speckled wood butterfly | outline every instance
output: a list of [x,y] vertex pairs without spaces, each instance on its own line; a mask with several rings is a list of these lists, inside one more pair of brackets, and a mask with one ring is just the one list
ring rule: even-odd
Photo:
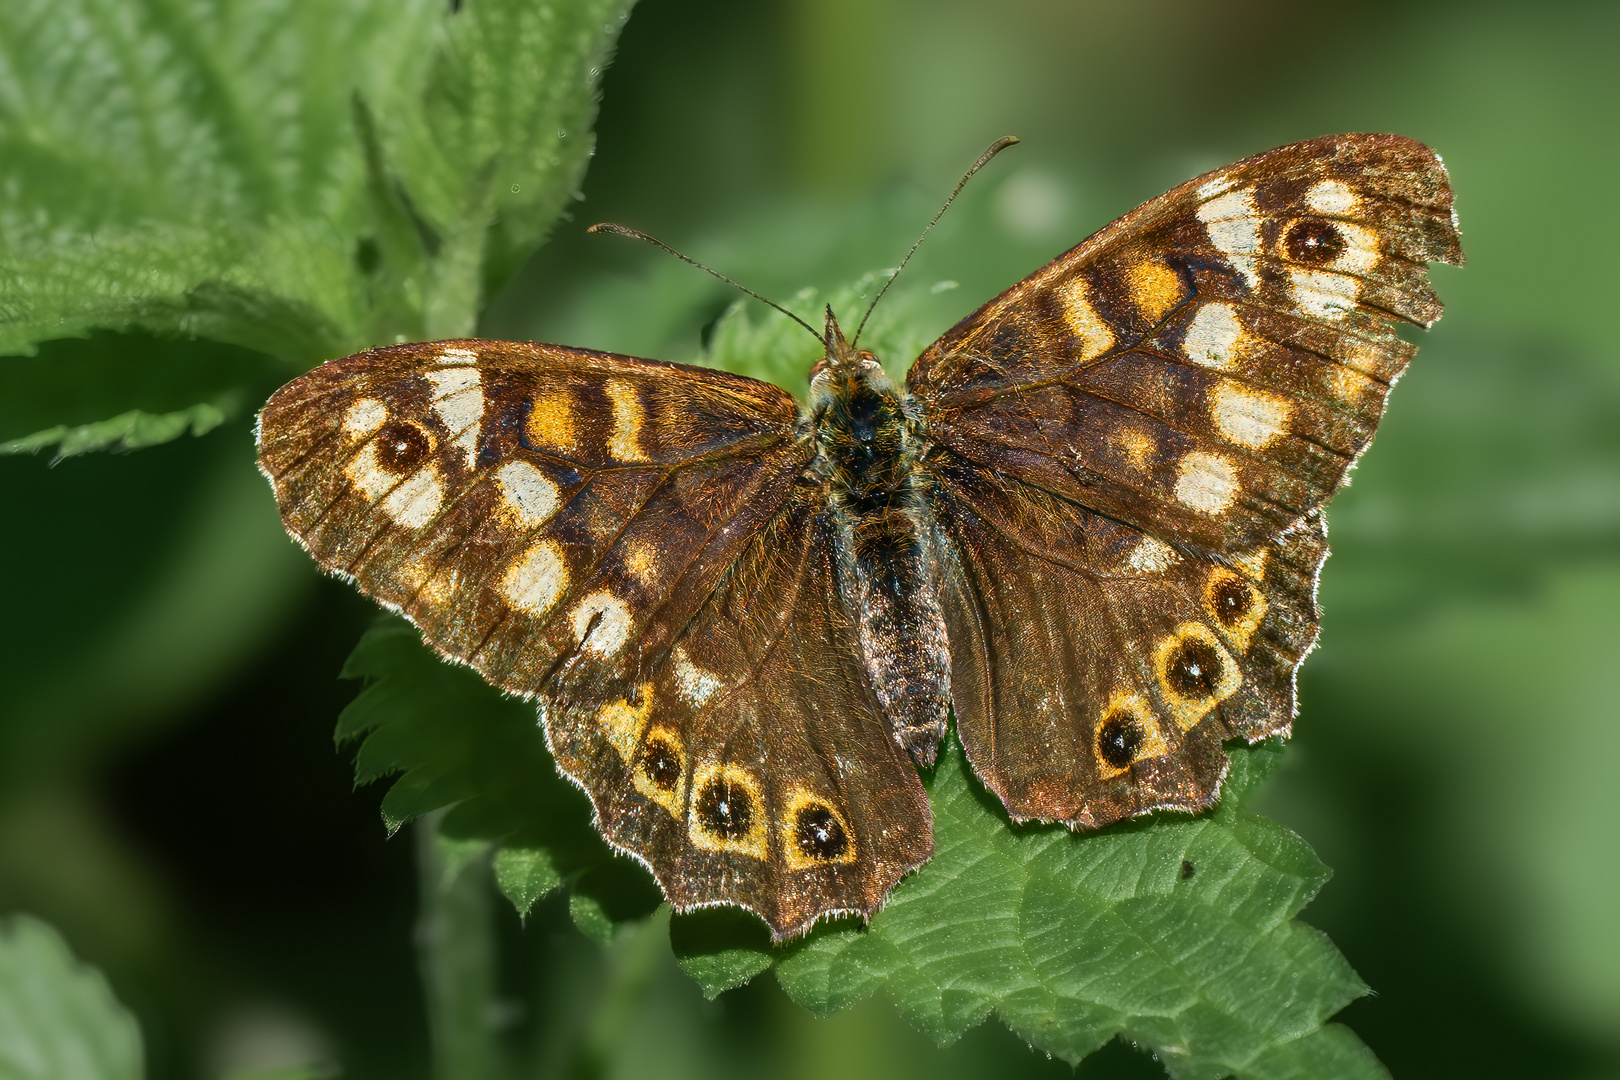
[[1396,336],[1397,321],[1428,326],[1441,312],[1425,264],[1462,261],[1446,172],[1426,146],[1392,135],[1345,135],[1275,149],[1188,182],[1128,214],[968,316],[920,355],[900,388],[828,318],[805,405],[774,386],[725,372],[550,345],[463,340],[378,348],[325,364],[281,388],[260,415],[260,456],[288,529],[323,566],[414,621],[432,647],[507,691],[535,698],[557,766],[590,795],[604,837],[648,865],[677,909],[724,902],[757,912],[780,940],[835,912],[869,915],[932,850],[931,812],[916,767],[933,761],[952,713],[969,762],[1013,817],[1095,828],[1155,809],[1210,806],[1228,765],[1222,742],[1289,732],[1295,671],[1317,636],[1316,579],[1327,550],[1322,509],[1370,438],[1414,347]]

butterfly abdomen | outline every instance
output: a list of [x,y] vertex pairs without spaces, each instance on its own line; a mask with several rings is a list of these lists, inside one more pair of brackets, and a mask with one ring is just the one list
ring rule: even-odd
[[914,468],[917,440],[897,393],[874,363],[841,381],[816,410],[816,438],[829,483],[829,502],[839,546],[838,561],[841,597],[855,625],[861,662],[892,737],[918,764],[932,764],[945,730],[949,698],[946,639],[930,525]]

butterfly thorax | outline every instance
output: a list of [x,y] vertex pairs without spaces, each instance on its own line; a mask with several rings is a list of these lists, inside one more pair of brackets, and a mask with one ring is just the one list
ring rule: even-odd
[[871,353],[851,350],[829,316],[828,355],[813,375],[810,420],[817,452],[815,471],[826,477],[829,514],[834,529],[841,600],[854,625],[866,676],[893,738],[919,763],[932,764],[945,729],[949,695],[945,626],[939,599],[939,576],[932,519],[915,465],[921,444],[919,428],[904,399]]

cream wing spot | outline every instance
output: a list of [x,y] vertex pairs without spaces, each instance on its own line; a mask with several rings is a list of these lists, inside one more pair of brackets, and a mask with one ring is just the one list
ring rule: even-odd
[[562,550],[556,541],[547,539],[533,544],[508,567],[499,584],[499,592],[506,602],[517,611],[536,617],[544,616],[553,608],[569,583],[570,576]]
[[608,591],[598,591],[585,596],[575,608],[571,616],[572,629],[582,648],[603,657],[610,657],[617,654],[627,642],[631,627],[631,616],[626,603]]
[[345,475],[362,495],[373,500],[381,497],[392,489],[397,482],[397,478],[384,469],[379,462],[377,447],[374,442],[365,444],[344,466]]
[[701,707],[722,688],[722,682],[718,675],[693,663],[683,647],[678,646],[673,652],[673,660],[678,689],[682,697],[695,707]]
[[342,426],[345,436],[352,440],[356,440],[368,437],[380,429],[389,417],[389,410],[383,402],[373,398],[362,398],[351,404],[345,412]]
[[1089,299],[1086,281],[1080,277],[1074,277],[1056,288],[1055,292],[1060,301],[1065,319],[1071,331],[1081,341],[1077,353],[1081,360],[1090,360],[1108,351],[1115,343],[1115,335],[1099,315]]
[[455,439],[454,445],[461,449],[469,469],[475,466],[482,419],[484,410],[484,400],[479,372],[473,367],[452,367],[428,372],[427,377],[433,385],[432,406],[435,413]]
[[1305,205],[1317,213],[1334,216],[1351,216],[1357,211],[1360,201],[1359,197],[1343,182],[1335,179],[1327,179],[1318,182],[1308,189],[1304,198]]
[[444,488],[436,466],[430,464],[418,470],[392,488],[378,505],[397,525],[418,530],[431,522],[438,512],[443,502]]
[[560,505],[560,488],[537,467],[530,462],[519,459],[506,462],[497,471],[497,479],[505,504],[515,515],[521,525],[531,528],[543,526],[554,516]]
[[1139,573],[1160,573],[1180,561],[1180,557],[1174,549],[1164,542],[1154,537],[1144,536],[1132,549],[1126,560],[1126,565],[1129,570]]
[[610,402],[613,420],[613,426],[608,438],[607,452],[614,460],[630,462],[644,462],[649,460],[641,445],[640,438],[645,418],[644,407],[635,387],[625,380],[612,379],[607,381],[604,388]]
[[1214,389],[1210,397],[1210,412],[1215,425],[1229,442],[1254,449],[1266,446],[1284,432],[1293,410],[1292,404],[1284,398],[1248,388],[1235,382],[1225,382]]
[[1332,269],[1364,276],[1372,273],[1383,255],[1378,235],[1373,229],[1350,222],[1336,222],[1335,224],[1346,244],[1345,250],[1332,265]]
[[1359,298],[1360,284],[1356,278],[1335,272],[1297,269],[1289,269],[1288,275],[1295,303],[1308,314],[1330,320],[1340,320],[1355,307]]
[[1231,370],[1235,364],[1245,330],[1233,306],[1224,302],[1217,301],[1204,304],[1198,309],[1184,336],[1183,349],[1189,360],[1203,366],[1222,371]]
[[463,347],[447,346],[440,350],[438,356],[439,362],[445,364],[476,364],[478,360],[478,355],[475,351]]
[[1216,514],[1230,507],[1236,499],[1238,488],[1237,476],[1231,462],[1225,456],[1205,451],[1194,451],[1187,454],[1182,460],[1174,492],[1177,499],[1193,509],[1206,514]]
[[1249,288],[1253,289],[1257,282],[1256,256],[1260,248],[1260,219],[1254,200],[1253,189],[1245,188],[1226,192],[1201,204],[1197,211],[1197,217],[1205,226],[1211,242],[1243,276]]

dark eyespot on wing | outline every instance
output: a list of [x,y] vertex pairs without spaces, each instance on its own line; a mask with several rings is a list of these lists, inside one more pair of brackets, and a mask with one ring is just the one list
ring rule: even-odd
[[751,829],[756,811],[751,794],[740,785],[731,783],[723,777],[715,777],[697,795],[693,811],[701,827],[712,835],[722,839],[736,839],[747,835]]
[[794,841],[807,858],[825,861],[839,859],[848,849],[848,838],[836,816],[826,806],[808,805],[798,811],[794,825]]
[[1178,644],[1169,657],[1166,667],[1166,677],[1173,689],[1184,698],[1200,699],[1209,697],[1221,682],[1224,669],[1224,661],[1214,646],[1200,638],[1186,637]]

